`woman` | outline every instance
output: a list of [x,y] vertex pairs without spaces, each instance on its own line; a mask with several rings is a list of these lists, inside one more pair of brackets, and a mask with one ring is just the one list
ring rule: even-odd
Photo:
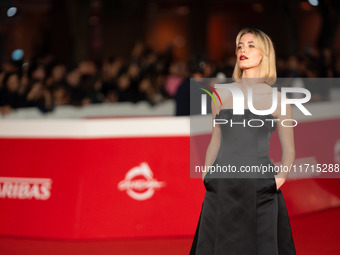
[[[198,225],[191,249],[190,254],[215,255],[288,255],[295,254],[295,249],[285,202],[280,188],[285,182],[288,172],[280,172],[275,176],[273,172],[251,174],[241,176],[234,173],[218,173],[212,171],[203,176],[206,192]],[[245,111],[243,115],[233,114],[233,100],[231,92],[226,88],[220,88],[216,90],[222,99],[222,106],[211,105],[214,119],[222,119],[241,123],[245,120],[255,119],[263,121],[263,126],[256,124],[256,120],[252,120],[252,125],[262,127],[255,127],[239,125],[214,125],[211,140],[206,153],[205,166],[224,165],[232,165],[239,171],[242,167],[261,166],[274,166],[268,155],[270,134],[277,128],[282,149],[282,158],[281,165],[286,168],[293,164],[295,156],[293,128],[282,126],[280,119],[292,119],[292,111],[289,105],[286,109],[286,115],[281,115],[280,93],[278,93],[278,106],[272,114],[266,115],[255,115],[248,109],[248,88],[252,88],[252,101],[255,109],[262,110],[270,109],[272,105],[273,90],[271,86],[276,81],[275,56],[274,48],[270,38],[260,30],[254,29],[242,29],[236,37],[236,48],[237,62],[234,69],[233,77],[236,82],[232,84],[243,91],[245,102]],[[285,126],[289,126],[289,121],[285,121]]]
[[24,96],[22,92],[21,91],[20,78],[18,74],[13,72],[14,73],[8,73],[4,75],[3,84],[3,88],[0,92],[0,113],[6,114],[10,113],[12,109],[15,109],[26,106],[26,101]]

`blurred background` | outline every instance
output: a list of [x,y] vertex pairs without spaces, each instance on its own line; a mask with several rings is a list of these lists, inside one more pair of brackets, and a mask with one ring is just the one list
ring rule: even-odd
[[[0,0],[0,254],[170,254],[188,254],[197,224],[205,190],[201,180],[190,178],[190,118],[188,109],[189,97],[183,94],[189,86],[189,77],[218,78],[222,82],[231,77],[235,63],[235,38],[241,28],[248,27],[261,29],[272,38],[276,50],[278,78],[298,78],[291,86],[306,87],[313,95],[307,106],[314,116],[308,119],[295,111],[299,125],[295,128],[296,162],[300,164],[318,164],[335,165],[340,163],[340,86],[336,78],[340,77],[340,38],[339,27],[340,1],[330,0],[93,0]],[[338,178],[309,178],[287,180],[282,188],[291,222],[294,239],[298,255],[339,254],[340,247],[337,241],[340,232],[340,191]],[[278,134],[274,131],[271,146],[271,157],[276,163],[281,161],[281,150]],[[200,127],[199,140],[205,149],[211,136],[210,128]],[[317,83],[310,84],[301,78],[324,78]]]
[[[9,115],[12,110],[27,107],[37,107],[42,113],[51,112],[57,107],[65,105],[83,106],[91,104],[129,102],[137,102],[144,101],[154,105],[175,97],[178,86],[190,75],[190,61],[195,58],[204,61],[203,77],[213,77],[219,73],[231,78],[235,60],[235,38],[238,31],[244,27],[260,28],[273,38],[277,54],[278,77],[338,77],[340,73],[340,35],[338,25],[340,6],[339,1],[325,0],[280,0],[276,1],[264,0],[228,0],[200,0],[194,1],[160,0],[156,1],[146,0],[85,0],[81,1],[51,0],[30,0],[22,1],[2,0],[0,4],[0,114]],[[329,100],[329,93],[321,88],[314,88],[312,101]]]

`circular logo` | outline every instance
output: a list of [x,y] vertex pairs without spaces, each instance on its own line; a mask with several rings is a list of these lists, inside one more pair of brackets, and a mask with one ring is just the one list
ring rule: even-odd
[[143,162],[140,165],[129,170],[125,176],[125,179],[118,183],[118,189],[122,191],[126,190],[127,194],[132,198],[136,200],[145,200],[150,198],[155,194],[155,190],[165,186],[165,182],[160,182],[153,178],[153,173],[147,163]]

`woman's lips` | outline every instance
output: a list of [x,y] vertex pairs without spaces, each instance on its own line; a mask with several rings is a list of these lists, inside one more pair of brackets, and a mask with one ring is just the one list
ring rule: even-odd
[[240,56],[240,60],[244,60],[248,59],[246,56],[242,55]]

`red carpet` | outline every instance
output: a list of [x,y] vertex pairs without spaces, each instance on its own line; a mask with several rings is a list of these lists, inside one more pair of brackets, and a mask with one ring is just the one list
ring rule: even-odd
[[297,255],[331,255],[340,254],[340,245],[339,241],[340,231],[340,208],[329,209],[319,212],[317,212],[292,218],[291,221],[293,236],[296,246]]
[[[111,255],[115,254],[130,255],[142,255],[146,254],[169,255],[183,255],[189,253],[192,238],[183,238],[156,239],[140,240],[119,240],[87,241],[78,242],[68,241],[44,240],[7,237],[0,237],[0,255],[43,255],[47,254],[52,255],[67,255],[71,254],[92,255]],[[291,222],[294,240],[296,245],[297,255],[327,255],[340,254],[340,243],[338,242],[340,234],[340,208],[335,208],[306,215],[292,218]]]

